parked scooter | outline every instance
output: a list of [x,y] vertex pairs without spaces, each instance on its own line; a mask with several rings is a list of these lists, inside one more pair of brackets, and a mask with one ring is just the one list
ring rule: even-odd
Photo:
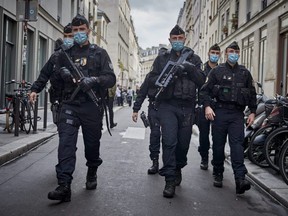
[[250,140],[253,135],[261,126],[263,122],[266,117],[265,108],[265,103],[268,99],[268,98],[264,93],[261,83],[257,82],[256,83],[257,85],[260,90],[260,93],[257,94],[257,106],[254,123],[250,126],[248,127],[246,124],[248,117],[249,116],[251,112],[249,108],[247,106],[246,109],[244,111],[244,122],[246,126],[244,130],[244,152],[245,156],[248,150]]
[[249,160],[250,160],[257,165],[261,167],[267,167],[271,165],[266,161],[265,151],[265,141],[270,134],[272,134],[275,129],[280,127],[284,125],[286,123],[283,119],[283,117],[282,112],[277,111],[279,108],[279,106],[284,106],[282,105],[286,103],[286,98],[282,96],[276,96],[276,99],[273,99],[266,101],[265,105],[266,107],[266,111],[265,111],[268,116],[267,117],[263,123],[260,129],[257,130],[252,136],[249,143],[248,152],[247,152]]

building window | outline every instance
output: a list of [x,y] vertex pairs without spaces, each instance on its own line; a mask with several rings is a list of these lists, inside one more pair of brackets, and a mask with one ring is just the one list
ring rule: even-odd
[[[3,61],[1,66],[0,64],[0,66],[2,73],[0,73],[2,82],[0,83],[3,83],[12,79],[16,79],[17,77],[16,78],[15,66],[17,62],[15,64],[16,54],[16,37],[15,39],[16,33],[16,22],[6,16],[4,16],[4,20],[3,33],[2,32],[4,43],[4,48],[2,51]],[[5,101],[5,90],[13,92],[12,91],[13,86],[8,87],[8,89],[5,89],[5,85],[1,85],[0,88],[0,103],[1,107],[4,107]]]
[[[278,77],[280,77],[277,84],[278,90],[282,95],[286,95],[288,91],[288,45],[288,14],[285,14],[280,20],[280,36],[279,45],[280,49],[279,50],[279,54],[278,73]],[[281,85],[280,86],[281,82],[282,82],[283,89],[279,89]],[[279,84],[279,80],[281,80],[280,82]]]
[[228,27],[228,23],[230,14],[230,9],[227,9],[226,12],[226,24]]
[[34,80],[33,77],[33,65],[34,53],[33,49],[34,45],[34,32],[28,29],[27,34],[27,52],[26,57],[27,61],[25,77],[25,80],[32,82]]
[[227,37],[228,33],[228,27],[229,26],[225,25],[225,16],[224,13],[221,17],[221,30],[222,28],[221,35],[221,40],[224,40],[225,38],[226,35]]
[[247,0],[247,7],[246,12],[247,10],[246,17],[246,21],[248,22],[251,18],[251,0]]
[[[38,61],[37,63],[38,73],[40,73],[40,71],[46,62],[47,60],[47,40],[43,37],[39,35],[38,48]],[[39,106],[43,106],[44,104],[44,91],[42,91],[39,96]]]
[[262,0],[261,7],[262,5],[262,10],[264,10],[267,6],[267,0]]
[[253,72],[253,63],[252,65],[254,46],[254,36],[253,34],[243,39],[242,44],[243,42],[242,55],[242,63],[252,74]]
[[266,56],[267,46],[267,27],[264,27],[260,29],[260,38],[259,55],[259,67],[258,76],[258,80],[263,86],[264,82],[264,78],[266,66],[266,60],[267,54]]
[[62,0],[58,0],[57,11],[57,20],[60,24],[61,21],[62,9]]

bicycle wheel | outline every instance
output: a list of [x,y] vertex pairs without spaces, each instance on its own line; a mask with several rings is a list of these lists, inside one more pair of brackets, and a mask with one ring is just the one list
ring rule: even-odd
[[8,106],[8,110],[6,112],[6,122],[5,129],[6,129],[8,133],[12,133],[12,132],[14,128],[14,115],[13,111],[14,111],[13,107],[13,103],[11,101]]
[[283,143],[279,159],[279,169],[283,179],[288,186],[288,140],[285,140]]
[[22,130],[26,132],[27,135],[30,132],[32,124],[31,119],[31,115],[30,108],[27,101],[25,100],[21,100],[20,103],[20,126]]
[[261,167],[269,167],[269,165],[266,161],[264,153],[264,142],[269,133],[272,131],[274,126],[268,125],[264,127],[257,130],[251,138],[249,145],[248,152],[248,159],[253,163]]
[[271,166],[274,170],[279,171],[279,161],[280,151],[283,144],[283,141],[287,139],[288,137],[288,128],[284,127],[280,127],[271,132],[265,141],[264,146],[264,152],[267,163]]

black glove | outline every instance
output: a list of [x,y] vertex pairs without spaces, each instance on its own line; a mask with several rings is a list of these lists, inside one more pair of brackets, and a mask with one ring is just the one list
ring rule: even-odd
[[64,82],[73,82],[73,78],[69,70],[65,67],[61,67],[59,73],[60,71],[60,75]]
[[182,69],[184,71],[188,73],[195,72],[193,71],[197,71],[197,69],[194,64],[191,63],[186,61],[186,62],[181,64],[180,66]]
[[87,92],[89,90],[93,87],[94,87],[99,83],[99,79],[96,77],[84,77],[82,78],[81,79],[79,85],[83,92]]

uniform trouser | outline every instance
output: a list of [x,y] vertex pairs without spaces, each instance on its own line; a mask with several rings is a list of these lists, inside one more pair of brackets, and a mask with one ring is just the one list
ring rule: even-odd
[[113,125],[114,123],[114,114],[113,110],[114,98],[112,97],[108,97],[107,103],[109,114],[109,119],[110,125]]
[[163,151],[162,155],[163,163],[163,167],[159,171],[160,176],[165,176],[165,181],[171,181],[175,180],[175,173],[176,169],[180,169],[187,165],[187,155],[189,148],[190,141],[192,133],[192,128],[194,111],[194,107],[185,107],[174,105],[176,106],[166,103],[161,103],[158,110],[160,123],[162,134],[162,147]]
[[239,110],[225,109],[216,109],[215,112],[216,115],[214,120],[212,123],[213,157],[212,163],[213,167],[213,175],[221,175],[224,171],[224,165],[225,155],[224,155],[226,139],[228,134],[230,149],[231,161],[235,179],[244,179],[247,170],[244,164],[244,154],[243,150],[244,134],[244,125],[243,120],[244,116],[243,111]]
[[102,159],[99,157],[99,153],[102,124],[103,113],[100,109],[96,107],[94,103],[90,102],[86,102],[81,104],[80,106],[76,105],[72,105],[64,104],[61,109],[60,118],[58,126],[59,137],[58,156],[58,164],[56,165],[56,169],[58,184],[66,183],[70,184],[73,178],[72,175],[74,171],[75,167],[76,159],[76,152],[77,148],[76,146],[78,134],[79,127],[81,126],[82,130],[85,149],[86,166],[91,167],[98,167],[102,163]]
[[200,154],[203,160],[208,160],[209,151],[210,145],[209,135],[210,131],[210,120],[207,120],[205,117],[205,112],[204,108],[200,108],[198,114],[199,115],[198,118],[199,138],[199,144],[198,151]]
[[148,117],[150,125],[151,132],[150,133],[150,145],[149,143],[150,158],[151,160],[160,158],[159,157],[160,151],[160,139],[161,135],[159,119],[157,115],[158,115],[158,111],[156,110],[152,107],[154,105],[149,105],[148,110]]

